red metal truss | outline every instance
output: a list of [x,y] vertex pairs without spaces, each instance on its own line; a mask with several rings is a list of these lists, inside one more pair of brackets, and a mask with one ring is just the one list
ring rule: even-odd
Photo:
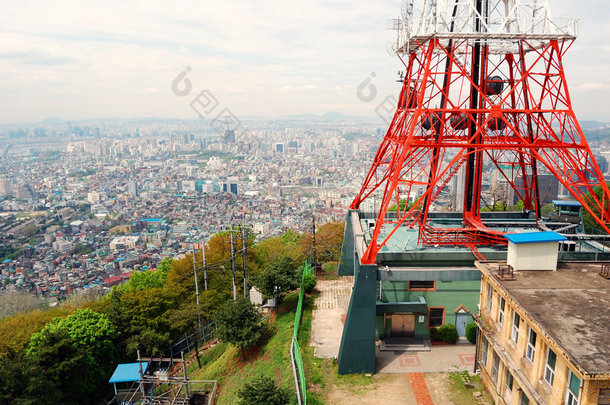
[[[610,193],[573,111],[561,59],[571,44],[570,40],[551,40],[545,45],[531,44],[526,40],[516,41],[518,52],[492,55],[484,41],[474,39],[446,40],[432,39],[418,45],[418,50],[408,55],[404,81],[395,114],[360,190],[350,207],[357,210],[363,201],[375,194],[382,194],[382,200],[367,251],[361,259],[363,263],[374,263],[377,253],[400,226],[419,226],[419,243],[425,245],[465,245],[475,251],[477,246],[507,243],[501,233],[489,229],[482,223],[480,211],[483,164],[493,164],[527,209],[540,216],[540,203],[537,178],[538,170],[544,170],[556,176],[566,189],[605,230],[610,232]],[[463,177],[462,227],[445,228],[432,224],[428,219],[431,206],[444,188],[460,173]],[[599,199],[592,190],[598,186],[604,191]],[[405,199],[414,204],[400,204]]]

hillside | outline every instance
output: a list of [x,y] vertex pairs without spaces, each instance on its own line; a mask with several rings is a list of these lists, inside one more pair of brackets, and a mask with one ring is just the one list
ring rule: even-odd
[[[189,371],[189,377],[193,379],[206,380],[219,380],[219,392],[216,404],[221,405],[237,404],[238,400],[237,393],[244,383],[251,381],[255,378],[262,375],[274,378],[278,384],[288,388],[293,398],[294,403],[296,403],[296,396],[294,392],[294,378],[289,353],[296,303],[299,295],[295,292],[291,292],[281,305],[277,318],[273,313],[267,322],[267,329],[255,346],[246,351],[246,359],[242,360],[239,349],[221,342],[206,351],[202,357],[202,370],[198,369],[195,361]],[[311,309],[309,309],[306,316],[311,317]]]

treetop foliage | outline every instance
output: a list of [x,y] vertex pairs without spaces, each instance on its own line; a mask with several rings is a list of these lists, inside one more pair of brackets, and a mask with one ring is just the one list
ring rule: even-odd
[[[94,403],[109,386],[107,381],[117,363],[134,361],[138,348],[145,357],[161,355],[173,344],[193,332],[199,319],[206,323],[214,320],[217,325],[216,333],[219,338],[242,349],[256,342],[263,330],[260,313],[243,297],[233,303],[230,236],[227,232],[213,236],[206,245],[208,291],[204,290],[203,258],[200,251],[195,254],[200,306],[196,305],[193,258],[190,254],[176,260],[169,258],[162,261],[154,271],[135,272],[126,284],[114,288],[105,296],[83,293],[63,304],[46,310],[36,309],[0,318],[0,403]],[[248,280],[251,285],[255,283],[266,296],[278,296],[298,286],[298,268],[312,252],[312,236],[290,231],[255,243],[254,236],[248,235],[245,242]],[[316,236],[316,249],[318,260],[337,260],[342,245],[343,223],[319,225]],[[244,243],[241,239],[241,232],[236,231],[233,236],[234,249],[237,254],[235,261],[237,293],[242,297],[244,272],[241,254]],[[261,403],[272,404],[268,399]]]
[[284,387],[276,387],[274,380],[265,376],[261,376],[246,384],[239,390],[238,395],[240,399],[239,405],[284,405],[289,403],[290,399],[290,394],[288,389]]
[[248,346],[257,341],[260,336],[262,329],[262,317],[259,311],[252,306],[248,300],[242,297],[234,301],[229,301],[222,306],[215,314],[216,329],[215,334],[222,341],[229,343],[242,349],[242,357],[244,354],[243,349]]

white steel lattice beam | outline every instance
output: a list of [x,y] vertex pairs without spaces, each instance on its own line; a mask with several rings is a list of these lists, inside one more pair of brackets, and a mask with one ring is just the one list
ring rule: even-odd
[[[532,48],[541,48],[551,40],[575,39],[578,28],[577,19],[553,19],[548,0],[404,0],[402,22],[392,25],[397,32],[397,38],[393,48],[397,53],[406,54],[414,52],[432,38],[446,42],[453,39],[481,39],[490,45],[490,53],[499,53],[514,52],[518,41],[527,40],[532,44]],[[458,47],[455,52],[461,52]]]

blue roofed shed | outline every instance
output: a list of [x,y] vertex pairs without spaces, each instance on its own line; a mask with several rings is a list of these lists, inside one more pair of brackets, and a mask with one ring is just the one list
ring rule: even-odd
[[559,242],[566,241],[566,237],[555,232],[550,231],[548,232],[531,232],[503,234],[509,242],[508,244],[507,263],[515,270],[556,270],[558,258]]
[[535,232],[513,233],[503,235],[511,242],[516,244],[527,243],[532,243],[553,242],[564,241],[568,239],[564,236],[558,233],[549,231],[547,232]]
[[[140,378],[140,363],[126,363],[117,365],[117,366],[108,383],[113,383],[129,382],[138,381]],[[149,362],[142,362],[142,373],[145,373]]]
[[132,383],[140,380],[140,363],[142,368],[142,374],[146,373],[148,362],[136,363],[126,363],[117,365],[114,372],[109,380],[109,383],[113,384],[114,388],[115,395],[118,395],[117,384],[126,383]]

